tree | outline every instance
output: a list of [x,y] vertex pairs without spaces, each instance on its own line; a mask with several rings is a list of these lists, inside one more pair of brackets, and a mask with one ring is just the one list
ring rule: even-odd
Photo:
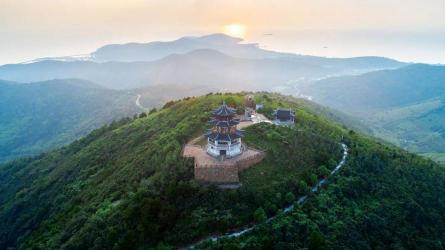
[[317,182],[318,177],[317,176],[316,174],[312,173],[310,176],[310,181],[311,185],[315,185]]
[[152,108],[149,112],[149,114],[152,114],[158,111],[157,110],[156,108]]
[[292,192],[288,192],[287,194],[286,192],[285,198],[286,202],[290,204],[291,203],[295,201],[295,196]]
[[323,165],[319,167],[318,170],[318,175],[322,177],[326,177],[329,176],[330,172],[328,168],[324,165]]
[[260,208],[256,209],[253,216],[254,216],[254,221],[258,223],[264,222],[267,218],[267,216],[263,208],[262,207],[258,207]]
[[338,164],[337,163],[334,159],[330,158],[332,159],[329,159],[328,164],[329,167],[334,167]]
[[302,194],[303,194],[307,193],[309,188],[308,187],[307,183],[303,180],[301,180],[298,184],[298,192]]
[[236,100],[233,98],[235,97],[229,96],[225,98],[225,102],[228,106],[232,107],[236,107],[237,105]]
[[324,236],[317,230],[316,230],[312,232],[309,239],[308,248],[310,250],[323,250],[330,249],[327,245],[325,241]]
[[155,249],[158,250],[168,250],[173,249],[173,248],[167,245],[162,242],[161,242],[159,243],[158,243]]

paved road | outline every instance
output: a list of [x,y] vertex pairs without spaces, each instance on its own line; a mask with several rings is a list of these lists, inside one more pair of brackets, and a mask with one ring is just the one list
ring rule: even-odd
[[242,129],[252,125],[254,124],[261,123],[263,122],[272,124],[272,121],[271,121],[264,116],[264,115],[257,113],[252,117],[252,121],[241,121],[239,125],[237,127],[238,129]]

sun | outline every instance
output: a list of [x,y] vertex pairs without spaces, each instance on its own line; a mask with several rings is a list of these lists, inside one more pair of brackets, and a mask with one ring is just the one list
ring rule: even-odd
[[240,38],[245,38],[246,32],[246,26],[241,24],[230,24],[224,26],[224,34],[235,37]]

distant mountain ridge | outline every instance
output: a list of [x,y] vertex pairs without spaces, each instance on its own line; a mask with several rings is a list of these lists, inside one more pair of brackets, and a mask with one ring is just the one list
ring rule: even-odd
[[242,39],[228,36],[223,34],[213,34],[199,37],[183,37],[176,40],[163,42],[136,43],[118,44],[105,45],[91,54],[91,59],[98,62],[115,61],[125,62],[144,61],[152,61],[161,59],[172,54],[183,54],[200,49],[211,49],[219,51],[230,56],[253,59],[284,57],[292,54],[281,53],[260,49],[257,44],[241,44]]
[[175,84],[179,83],[190,85],[215,84],[223,89],[236,90],[255,90],[267,88],[302,78],[318,78],[328,75],[343,72],[345,68],[326,67],[311,63],[297,62],[290,59],[249,59],[232,57],[215,50],[202,49],[193,51],[186,54],[173,54],[159,60],[151,62],[111,62],[99,63],[88,61],[45,61],[27,64],[7,65],[0,67],[0,78],[8,80],[24,82],[37,81],[43,81],[58,78],[73,78],[84,79],[95,82],[103,86],[116,89],[128,89],[160,84]]
[[302,60],[307,62],[321,64],[342,61],[348,63],[363,64],[363,67],[367,67],[372,63],[377,64],[374,66],[393,67],[396,65],[400,66],[402,63],[395,60],[383,57],[371,56],[367,56],[347,58],[332,58],[299,54],[262,49],[257,43],[243,43],[244,39],[229,36],[221,33],[199,36],[187,36],[171,41],[156,41],[145,43],[137,43],[133,42],[122,44],[111,44],[102,46],[95,51],[89,54],[70,56],[40,58],[25,63],[29,63],[48,60],[67,61],[120,62],[145,62],[158,60],[173,54],[185,54],[195,50],[206,49],[219,51],[229,56],[250,59],[277,58],[291,58],[296,61]]
[[214,84],[220,85],[221,89],[227,89],[232,91],[247,90],[270,90],[279,85],[301,79],[318,79],[333,75],[340,75],[365,72],[375,70],[401,67],[406,64],[391,59],[378,57],[336,58],[328,58],[300,55],[270,51],[259,48],[256,44],[242,44],[240,39],[220,34],[199,37],[186,37],[170,42],[154,42],[142,44],[107,45],[92,53],[89,58],[73,58],[65,57],[53,60],[47,59],[24,64],[13,64],[0,66],[0,79],[23,82],[42,81],[60,78],[75,78],[89,80],[106,87],[118,89],[129,89],[161,84],[187,84],[191,85]]

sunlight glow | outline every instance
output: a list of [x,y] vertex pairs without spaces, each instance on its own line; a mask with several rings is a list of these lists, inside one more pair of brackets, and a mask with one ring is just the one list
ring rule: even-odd
[[246,32],[246,26],[241,24],[230,24],[224,26],[224,34],[235,37],[240,38],[245,38]]

